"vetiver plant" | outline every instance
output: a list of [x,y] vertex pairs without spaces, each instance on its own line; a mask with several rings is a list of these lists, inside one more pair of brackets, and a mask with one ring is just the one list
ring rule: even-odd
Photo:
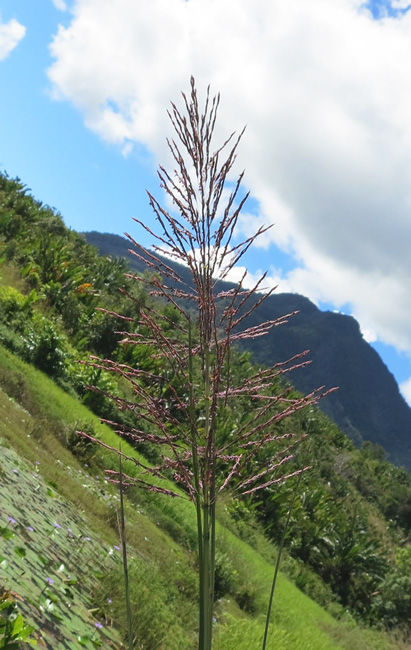
[[[158,234],[140,220],[135,221],[154,238],[153,248],[146,250],[129,234],[134,254],[147,265],[153,275],[133,276],[148,286],[154,303],[141,307],[138,321],[124,316],[123,344],[136,349],[135,360],[142,348],[150,350],[156,370],[139,365],[93,357],[92,365],[114,373],[130,386],[130,395],[111,395],[121,409],[135,415],[135,426],[113,425],[119,434],[138,444],[147,443],[158,447],[158,461],[154,466],[126,455],[118,449],[113,450],[139,467],[137,476],[108,472],[113,481],[193,501],[197,517],[199,582],[199,650],[210,650],[212,646],[216,534],[216,503],[223,490],[232,490],[236,494],[250,494],[287,479],[286,464],[301,439],[277,426],[282,420],[320,399],[322,388],[300,398],[279,380],[282,375],[307,363],[304,352],[281,364],[259,370],[244,378],[233,373],[230,364],[230,351],[235,343],[244,339],[264,336],[273,328],[286,323],[291,315],[248,326],[247,321],[274,289],[263,292],[266,273],[250,290],[244,275],[235,289],[227,288],[222,282],[266,227],[259,228],[255,235],[236,243],[236,224],[248,195],[242,191],[243,172],[234,183],[231,175],[242,133],[230,135],[222,145],[215,145],[213,139],[220,96],[211,98],[208,88],[203,112],[199,107],[197,91],[192,78],[190,97],[183,95],[184,112],[173,103],[169,115],[176,137],[167,141],[175,165],[173,173],[159,167],[160,183],[172,209],[165,209],[151,193],[148,199],[160,228]],[[186,282],[164,256],[188,267],[192,279]],[[237,401],[247,406],[248,417],[238,416]],[[164,481],[173,477],[178,487],[173,490]],[[301,467],[288,475],[298,475],[307,468]]]

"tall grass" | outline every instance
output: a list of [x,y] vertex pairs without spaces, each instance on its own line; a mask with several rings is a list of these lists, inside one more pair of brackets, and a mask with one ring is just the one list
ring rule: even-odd
[[[116,318],[124,321],[123,344],[137,349],[135,364],[96,358],[90,364],[127,380],[133,396],[111,395],[121,409],[133,413],[135,424],[129,427],[110,423],[120,435],[136,443],[158,445],[160,459],[154,467],[135,454],[129,455],[113,448],[124,460],[140,469],[140,474],[119,476],[118,471],[108,470],[111,480],[191,502],[196,512],[199,583],[199,650],[212,650],[216,559],[216,504],[223,490],[232,489],[238,494],[253,494],[303,472],[305,467],[287,473],[286,463],[292,458],[294,447],[302,441],[291,432],[279,433],[279,423],[301,409],[317,403],[322,395],[322,388],[304,397],[295,397],[288,387],[276,393],[271,388],[283,374],[306,365],[303,353],[273,367],[257,370],[249,377],[235,376],[231,368],[231,347],[236,341],[264,336],[273,328],[286,323],[291,315],[250,326],[248,319],[271,294],[274,288],[260,294],[266,274],[249,289],[245,274],[235,289],[226,290],[220,284],[240,261],[254,241],[268,229],[264,226],[246,240],[236,242],[236,224],[248,196],[242,189],[243,172],[233,184],[230,179],[242,135],[231,134],[223,143],[216,143],[214,135],[220,96],[211,97],[207,89],[203,110],[199,106],[197,90],[192,78],[190,97],[183,96],[183,110],[172,104],[169,115],[175,134],[167,142],[175,169],[171,173],[161,166],[158,171],[160,184],[175,212],[167,211],[151,193],[149,201],[159,227],[158,233],[139,220],[135,220],[154,240],[153,250],[146,251],[128,234],[134,253],[153,272],[151,278],[134,278],[148,285],[151,295],[172,309],[175,319],[165,309],[141,305],[138,320],[111,312]],[[248,417],[239,425],[234,425],[233,436],[223,437],[220,425],[230,417],[239,398],[249,409]],[[190,269],[192,279],[187,283],[162,257],[167,255]],[[153,352],[153,368],[144,369],[138,365],[138,350],[143,347]],[[180,490],[165,483],[171,473]],[[261,450],[270,447],[270,452],[261,462]]]

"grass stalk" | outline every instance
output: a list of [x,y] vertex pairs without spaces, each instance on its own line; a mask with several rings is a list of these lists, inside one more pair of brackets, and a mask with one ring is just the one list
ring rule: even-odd
[[[187,116],[173,103],[169,114],[176,136],[167,142],[176,167],[172,175],[163,167],[158,168],[160,183],[176,212],[170,213],[148,192],[149,201],[161,230],[157,233],[140,220],[135,220],[156,242],[153,251],[145,249],[129,235],[136,257],[155,273],[142,280],[148,287],[150,296],[163,298],[176,317],[176,322],[158,307],[142,304],[133,331],[124,332],[122,343],[136,345],[136,355],[129,364],[95,357],[90,365],[116,374],[130,383],[134,397],[108,394],[122,410],[129,410],[133,418],[138,414],[144,425],[129,426],[121,423],[119,429],[133,440],[158,445],[161,449],[156,467],[130,457],[142,471],[145,478],[123,475],[120,462],[120,495],[124,485],[134,485],[153,492],[176,496],[175,491],[157,484],[172,473],[196,508],[198,542],[199,582],[199,650],[212,650],[216,539],[215,535],[216,501],[220,492],[229,486],[246,496],[279,482],[278,469],[291,458],[290,451],[297,442],[277,433],[277,425],[285,418],[318,401],[322,395],[321,388],[304,397],[288,399],[288,389],[278,395],[272,390],[281,374],[304,365],[305,351],[269,368],[258,368],[246,377],[230,376],[230,349],[233,342],[264,336],[276,326],[285,323],[294,313],[254,325],[238,327],[272,294],[273,288],[259,296],[265,273],[250,290],[244,286],[245,276],[235,288],[226,290],[218,285],[239,262],[255,240],[269,228],[262,226],[250,237],[238,243],[234,241],[235,227],[248,193],[241,197],[242,172],[221,211],[242,131],[238,136],[231,134],[221,147],[216,147],[213,138],[219,95],[211,99],[207,90],[204,112],[200,114],[195,83],[191,77],[191,96],[182,96]],[[237,426],[232,402],[243,398],[253,413]],[[173,260],[189,268],[191,278],[186,280],[162,259],[171,250]],[[153,363],[145,369],[140,367],[139,352],[143,345],[153,352]],[[217,425],[227,417],[233,428],[233,438],[224,440]],[[270,444],[273,461],[260,467],[260,449]],[[277,573],[277,566],[270,602],[267,625],[270,615]],[[107,312],[129,322],[129,317]],[[224,149],[225,161],[219,160]],[[295,474],[284,474],[284,480]],[[123,558],[126,563],[124,538]],[[256,473],[248,474],[252,466]],[[182,318],[188,327],[181,326]],[[121,529],[124,537],[124,520]]]
[[294,508],[296,497],[299,491],[299,487],[301,482],[302,473],[300,473],[294,490],[291,504],[288,512],[286,521],[280,542],[271,588],[269,601],[267,610],[264,634],[263,641],[262,650],[266,650],[268,635],[268,631],[270,622],[273,603],[278,574],[281,562],[282,554],[285,544],[285,540],[288,530],[292,512]]
[[188,365],[189,387],[189,399],[190,409],[189,413],[190,423],[190,434],[193,465],[194,487],[197,524],[197,544],[199,568],[199,650],[204,650],[205,626],[205,602],[204,593],[205,589],[203,563],[204,561],[203,526],[201,500],[201,490],[199,466],[198,454],[196,436],[195,409],[195,405],[193,385],[194,381],[193,360],[192,323],[190,316],[188,319]]
[[204,534],[203,538],[204,554],[203,560],[204,580],[204,596],[206,600],[205,614],[205,631],[204,650],[211,650],[212,646],[213,601],[214,587],[215,543],[214,531],[215,527],[215,471],[214,467],[215,445],[211,407],[211,377],[210,346],[207,334],[204,349],[204,366],[203,370],[204,386],[205,411],[204,434],[204,443],[206,451],[204,460],[205,468],[203,483],[204,515]]
[[131,609],[128,566],[127,549],[126,543],[125,522],[124,506],[123,485],[122,457],[121,452],[121,441],[119,444],[119,479],[120,501],[120,510],[119,529],[122,553],[125,594],[126,608],[127,626],[128,644],[129,650],[133,650],[132,614]]
[[203,574],[203,581],[202,579],[203,589],[204,608],[203,612],[204,622],[204,638],[200,644],[201,650],[211,650],[211,645],[212,641],[211,637],[210,616],[210,610],[211,606],[210,599],[210,530],[209,507],[208,500],[206,496],[207,501],[203,504],[203,561],[200,570]]

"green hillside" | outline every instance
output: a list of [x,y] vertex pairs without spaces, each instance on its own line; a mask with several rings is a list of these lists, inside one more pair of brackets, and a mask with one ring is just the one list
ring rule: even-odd
[[[0,396],[1,412],[3,525],[0,543],[2,587],[12,591],[25,618],[34,625],[39,647],[56,648],[92,647],[98,640],[106,647],[120,647],[125,625],[116,512],[118,496],[102,476],[102,467],[113,467],[113,455],[78,449],[74,455],[66,448],[80,422],[94,428],[106,443],[113,444],[113,433],[105,427],[83,406],[65,393],[43,374],[1,349],[2,389]],[[135,631],[139,648],[159,647],[169,650],[194,647],[193,633],[196,627],[195,600],[196,572],[191,550],[195,533],[194,510],[187,504],[135,493],[127,495],[127,533],[131,547],[131,568]],[[252,546],[243,541],[223,526],[219,527],[219,540],[224,551],[229,592],[223,596],[217,606],[216,648],[250,648],[262,638],[263,621],[275,553],[258,530],[252,529]],[[278,587],[270,648],[293,649],[391,648],[381,634],[363,632],[353,624],[338,623],[282,575]],[[244,599],[246,594],[252,614],[240,608],[236,600]]]
[[[118,344],[125,323],[115,313],[137,322],[143,305],[150,309],[157,300],[124,274],[126,263],[99,255],[79,234],[67,229],[58,213],[34,200],[20,182],[0,175],[0,384],[3,510],[0,543],[0,579],[4,602],[16,602],[26,620],[33,623],[39,648],[125,647],[126,623],[118,529],[118,489],[104,478],[104,469],[118,470],[118,456],[76,434],[79,429],[117,449],[118,436],[98,419],[115,420],[125,427],[134,425],[129,410],[118,410],[109,393],[130,397],[129,388],[109,372],[86,363],[92,354],[164,373],[152,351]],[[411,525],[411,479],[407,472],[386,462],[378,446],[364,445],[359,451],[333,423],[315,407],[295,413],[286,423],[296,436],[307,439],[296,451],[288,472],[302,465],[312,467],[302,475],[243,498],[223,497],[218,512],[215,624],[215,649],[224,650],[260,647],[275,558],[296,489],[297,494],[285,542],[286,551],[278,584],[268,648],[285,649],[408,648],[403,638],[410,620],[411,551],[408,542]],[[135,648],[194,649],[197,624],[197,573],[195,512],[191,502],[129,487],[126,496],[126,529],[129,548]],[[150,463],[157,463],[158,449],[146,442],[131,446],[123,440],[123,453]],[[255,366],[249,354],[232,350],[232,369],[239,376],[249,376]],[[178,336],[178,317],[170,308],[156,305]],[[253,417],[245,401],[232,416],[239,419]],[[132,476],[140,471],[130,460],[123,471]],[[170,490],[180,492],[182,487],[169,483]],[[269,390],[285,390],[281,382]]]

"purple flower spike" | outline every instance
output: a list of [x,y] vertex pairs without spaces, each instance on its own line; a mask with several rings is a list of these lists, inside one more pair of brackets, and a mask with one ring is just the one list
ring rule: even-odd
[[34,530],[35,529],[31,526],[27,526],[27,530],[30,532],[33,532]]
[[50,585],[54,584],[54,580],[52,578],[48,577],[46,578],[46,582]]
[[60,529],[62,528],[61,525],[56,522],[52,522],[54,523],[52,524],[54,528],[55,527],[56,529]]
[[8,521],[13,525],[15,525],[17,523],[15,519],[13,517],[9,516],[8,517]]
[[103,624],[97,621],[97,622],[94,623],[95,627],[98,629],[99,629],[103,628]]

